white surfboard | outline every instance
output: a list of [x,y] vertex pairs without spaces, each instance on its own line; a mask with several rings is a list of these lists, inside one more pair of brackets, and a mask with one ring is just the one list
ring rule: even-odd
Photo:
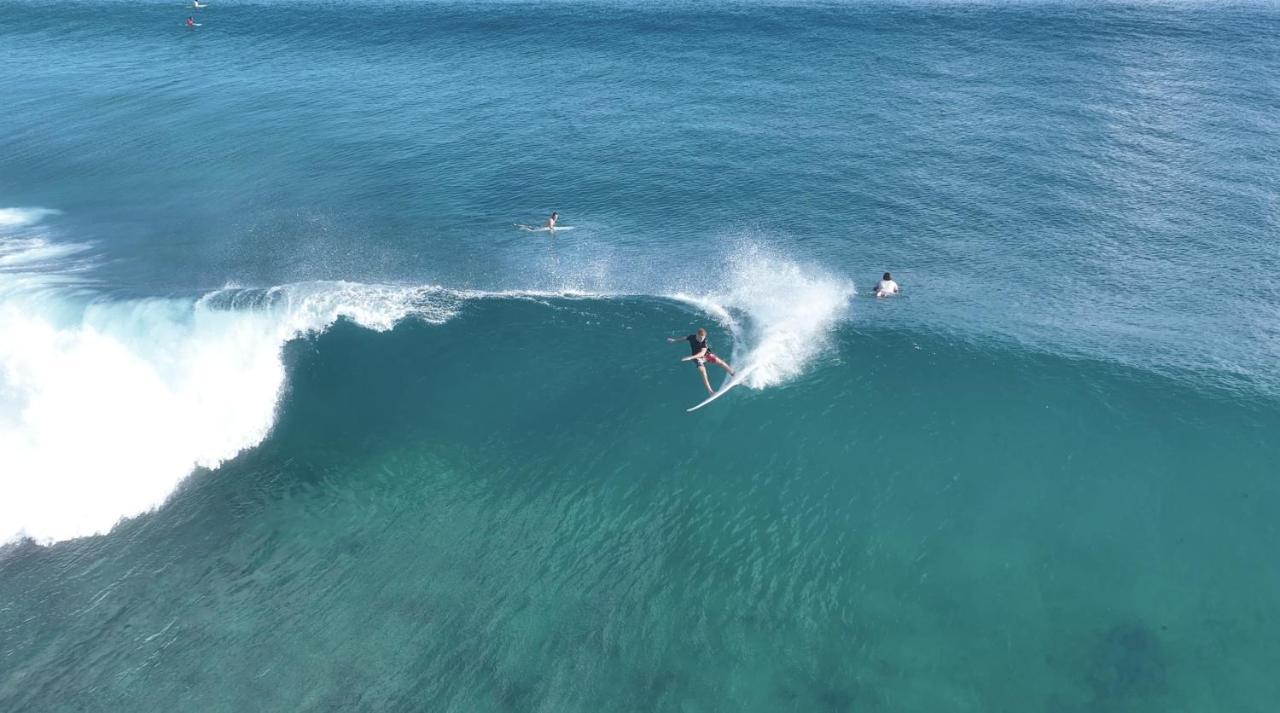
[[[554,230],[546,226],[537,227],[524,224],[514,224],[519,228],[526,231],[535,232],[551,232]],[[565,230],[572,230],[576,226],[557,226],[553,232],[557,232]]]
[[733,388],[743,382],[748,375],[754,370],[754,364],[739,371],[732,377],[722,384],[720,388],[713,394],[701,402],[692,407],[688,408],[686,412],[693,412],[709,404],[719,398]]

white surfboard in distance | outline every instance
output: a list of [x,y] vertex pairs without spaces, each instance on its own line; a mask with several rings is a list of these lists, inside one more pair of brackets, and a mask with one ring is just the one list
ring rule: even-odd
[[523,230],[531,232],[556,232],[566,230],[572,230],[576,226],[557,226],[556,228],[552,229],[546,226],[541,226],[537,227],[524,224],[513,224],[517,227]]
[[739,371],[733,376],[722,384],[720,388],[713,394],[701,402],[692,407],[688,408],[686,412],[693,412],[709,404],[719,398],[733,388],[743,382],[748,375],[754,370],[755,365],[751,365]]

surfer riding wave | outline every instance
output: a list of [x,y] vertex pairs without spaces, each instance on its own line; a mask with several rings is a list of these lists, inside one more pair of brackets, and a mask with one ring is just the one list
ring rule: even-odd
[[730,365],[716,356],[710,349],[707,339],[707,333],[704,328],[700,328],[693,334],[688,335],[682,339],[673,337],[666,339],[670,343],[675,343],[683,340],[689,342],[692,351],[691,355],[682,359],[682,361],[695,361],[704,384],[709,394],[714,395],[716,390],[711,386],[705,367],[706,362],[718,365],[725,369],[731,376],[735,373]]

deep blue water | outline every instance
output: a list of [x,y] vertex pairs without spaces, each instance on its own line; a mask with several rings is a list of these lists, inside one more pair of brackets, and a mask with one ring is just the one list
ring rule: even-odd
[[[1280,574],[1274,555],[1280,420],[1280,9],[1274,3],[248,3],[0,2],[0,541],[0,710],[915,711],[1271,711],[1279,698]],[[712,406],[685,414],[704,394],[684,347],[663,342],[701,326],[747,380]],[[902,296],[876,301],[870,286],[887,269],[905,286]],[[556,210],[570,231],[527,232]]]

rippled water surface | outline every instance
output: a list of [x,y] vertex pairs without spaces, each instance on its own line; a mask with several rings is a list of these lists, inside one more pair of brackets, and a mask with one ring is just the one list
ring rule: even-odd
[[[1275,700],[1280,578],[1274,555],[1280,397],[1280,11],[1271,3],[250,3],[0,2],[0,541],[0,711],[215,711],[1271,711]],[[714,405],[687,415],[704,391],[679,338],[699,326],[747,379]],[[902,297],[874,300],[870,286],[887,269],[905,286]],[[554,210],[571,230],[528,232]]]

